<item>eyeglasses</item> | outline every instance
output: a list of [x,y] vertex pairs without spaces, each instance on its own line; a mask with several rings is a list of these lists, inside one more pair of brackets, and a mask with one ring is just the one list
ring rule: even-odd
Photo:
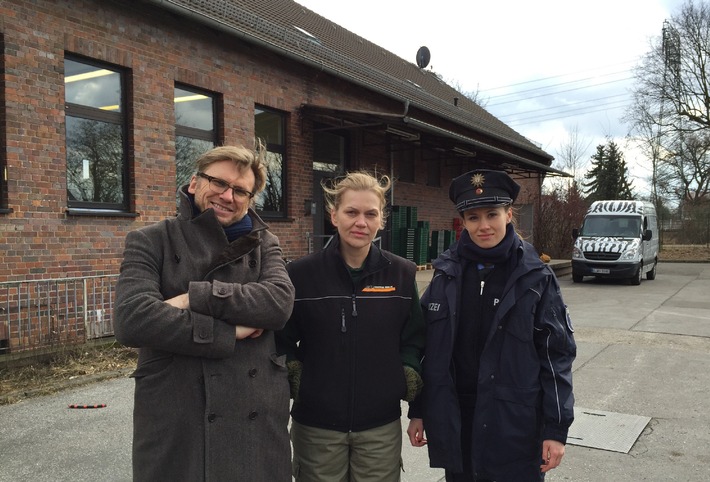
[[254,194],[242,188],[232,185],[221,179],[213,177],[202,172],[198,172],[196,175],[208,181],[210,189],[217,194],[222,194],[231,188],[234,197],[242,199],[248,198],[252,198]]

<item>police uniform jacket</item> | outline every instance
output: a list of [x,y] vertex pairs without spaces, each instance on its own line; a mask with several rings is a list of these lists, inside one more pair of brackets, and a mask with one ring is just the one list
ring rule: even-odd
[[[254,211],[249,211],[253,226],[252,231],[230,243],[211,208],[193,216],[191,203],[183,186],[179,216],[128,233],[117,289],[115,336],[124,345],[140,348],[135,380],[133,459],[133,476],[136,481],[178,480],[203,481],[290,481],[289,392],[285,359],[277,357],[273,331],[282,328],[291,313],[294,291],[286,270],[277,239]],[[235,325],[264,328],[263,334],[256,338],[235,340]],[[187,310],[176,309],[162,301],[188,291],[190,306]]]
[[[477,384],[477,398],[473,421],[472,465],[475,475],[500,481],[529,481],[542,479],[539,471],[543,440],[552,439],[565,443],[569,426],[573,422],[572,364],[576,351],[572,329],[556,278],[550,268],[542,263],[531,244],[518,239],[512,266],[481,355]],[[433,262],[434,276],[422,299],[427,329],[427,339],[423,364],[424,389],[416,404],[411,407],[409,417],[423,418],[431,465],[459,472],[463,471],[461,444],[461,415],[452,358],[459,321],[457,314],[461,294],[462,264],[454,245]]]
[[286,353],[289,360],[299,360],[303,364],[298,395],[292,407],[292,418],[303,425],[344,432],[365,430],[381,426],[399,419],[401,415],[400,401],[407,392],[403,365],[407,364],[419,372],[424,339],[424,321],[417,301],[414,263],[379,248],[372,243],[359,280],[355,283],[339,251],[339,238],[337,234],[325,249],[289,263],[287,268],[296,290],[293,314],[284,329],[276,335],[279,353]]

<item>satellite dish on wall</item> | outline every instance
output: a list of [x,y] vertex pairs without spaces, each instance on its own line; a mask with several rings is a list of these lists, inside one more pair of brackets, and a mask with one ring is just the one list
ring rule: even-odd
[[425,46],[421,46],[417,52],[416,56],[416,60],[417,64],[421,69],[425,68],[429,64],[431,57],[430,50]]

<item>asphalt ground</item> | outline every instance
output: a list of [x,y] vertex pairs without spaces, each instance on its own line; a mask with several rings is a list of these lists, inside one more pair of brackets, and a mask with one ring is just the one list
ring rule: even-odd
[[[627,453],[568,444],[563,464],[547,476],[547,481],[708,481],[710,475],[710,264],[692,263],[660,263],[656,280],[632,286],[620,281],[604,281],[586,277],[584,283],[573,284],[569,275],[560,278],[563,295],[571,313],[578,349],[574,370],[576,405],[587,409],[648,417],[650,421]],[[100,382],[0,407],[0,481],[127,481],[131,479],[130,458],[133,381],[127,377]],[[443,471],[429,468],[426,450],[410,447],[404,433],[403,458],[405,467],[402,482],[434,482],[442,479]],[[425,289],[433,271],[419,271],[417,276],[420,289]],[[69,409],[69,404],[106,404],[105,408]],[[403,433],[406,429],[406,403],[403,403]]]

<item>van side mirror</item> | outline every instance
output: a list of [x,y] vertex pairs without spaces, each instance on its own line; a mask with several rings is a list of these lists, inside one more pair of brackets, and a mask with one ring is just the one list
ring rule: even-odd
[[651,240],[652,238],[652,232],[650,229],[646,229],[643,233],[642,239],[645,241]]
[[572,237],[573,239],[577,239],[579,235],[579,230],[577,228],[573,228],[572,231]]

